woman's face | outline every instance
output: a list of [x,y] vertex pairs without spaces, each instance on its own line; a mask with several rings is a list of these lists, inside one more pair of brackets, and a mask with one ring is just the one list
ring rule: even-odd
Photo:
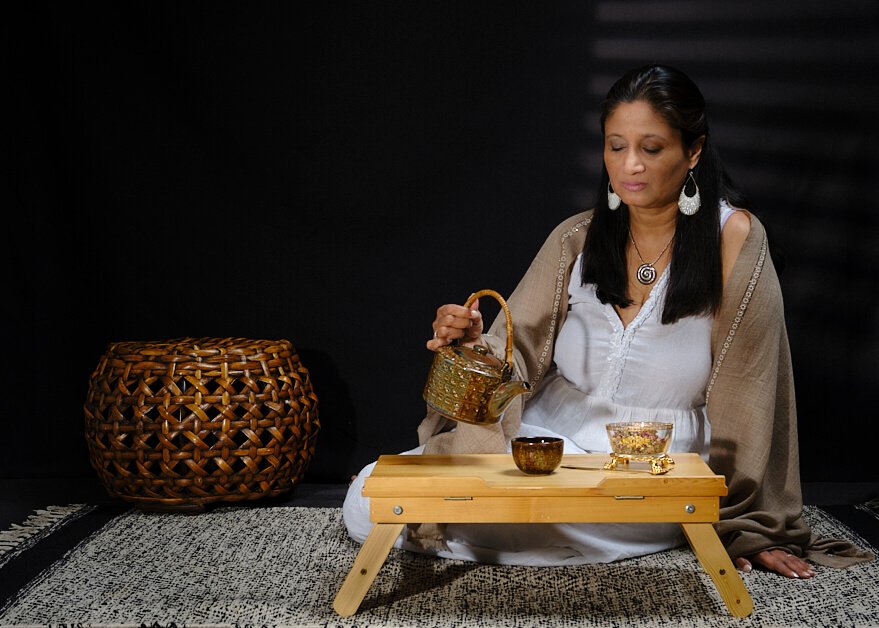
[[680,132],[672,127],[645,102],[637,101],[629,103],[620,103],[605,122],[604,160],[612,188],[631,209],[663,210],[676,205],[688,170],[696,166],[701,150],[702,140],[697,141],[693,149],[684,150]]

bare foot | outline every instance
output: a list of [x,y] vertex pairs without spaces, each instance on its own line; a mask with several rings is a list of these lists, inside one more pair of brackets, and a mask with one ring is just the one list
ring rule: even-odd
[[768,570],[789,578],[796,578],[807,579],[815,576],[815,571],[806,561],[785,551],[776,549],[763,551],[748,557],[739,557],[734,560],[734,564],[739,570],[747,572],[752,570],[754,563]]

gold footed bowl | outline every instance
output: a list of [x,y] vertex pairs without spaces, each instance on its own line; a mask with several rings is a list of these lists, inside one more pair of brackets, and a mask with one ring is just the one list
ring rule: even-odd
[[645,462],[650,464],[650,474],[657,475],[667,473],[674,464],[674,460],[666,453],[672,440],[674,424],[665,422],[638,422],[619,422],[606,424],[606,428],[611,448],[611,460],[604,465],[605,470],[614,470],[620,462],[626,466],[632,461]]

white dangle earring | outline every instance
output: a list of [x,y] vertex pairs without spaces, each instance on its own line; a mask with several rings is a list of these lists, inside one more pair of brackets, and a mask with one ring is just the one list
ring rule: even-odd
[[[691,216],[698,212],[701,206],[701,200],[698,186],[693,176],[693,171],[689,170],[683,187],[680,194],[678,202],[680,212],[688,216]],[[695,192],[691,197],[686,194],[687,186],[691,181]]]
[[608,183],[607,190],[607,198],[608,206],[610,210],[617,210],[621,203],[621,199],[612,189],[610,183]]

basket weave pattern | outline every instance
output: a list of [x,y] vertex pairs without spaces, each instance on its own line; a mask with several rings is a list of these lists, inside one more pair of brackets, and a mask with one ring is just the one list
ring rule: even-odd
[[314,453],[319,424],[317,400],[306,369],[289,341],[234,338],[184,338],[152,342],[111,343],[91,377],[84,409],[86,438],[91,463],[109,494],[145,506],[203,505],[215,501],[237,501],[277,495],[290,489],[300,481]]

